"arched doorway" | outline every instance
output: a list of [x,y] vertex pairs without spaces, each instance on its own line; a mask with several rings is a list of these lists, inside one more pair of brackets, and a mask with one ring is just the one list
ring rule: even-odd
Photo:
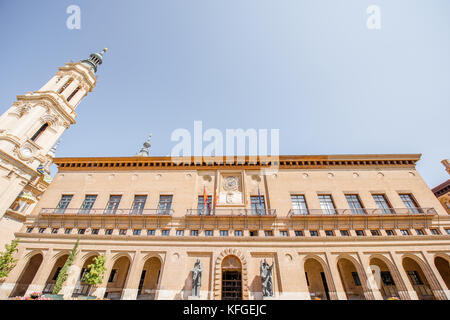
[[75,285],[75,287],[72,294],[72,297],[87,296],[91,294],[90,292],[91,286],[85,282],[83,281],[85,273],[89,271],[89,270],[88,266],[93,263],[94,258],[98,255],[92,255],[85,261],[82,268],[81,268],[79,276]]
[[30,258],[26,266],[22,272],[17,282],[16,282],[15,286],[10,295],[10,297],[23,296],[26,292],[30,284],[34,278],[43,260],[43,255],[39,253],[40,254],[36,254]]
[[435,298],[429,284],[427,279],[422,269],[417,262],[413,259],[409,257],[405,257],[402,262],[403,267],[410,281],[420,300],[434,300]]
[[364,292],[362,284],[361,279],[354,264],[349,260],[345,258],[340,258],[337,263],[340,276],[346,294],[348,300],[365,300]]
[[108,277],[108,281],[105,294],[105,298],[113,300],[120,300],[121,298],[123,289],[127,278],[130,265],[130,259],[126,256],[122,256],[116,260],[110,272]]
[[140,277],[139,285],[138,290],[137,300],[154,300],[158,297],[156,296],[160,278],[161,266],[161,262],[159,258],[155,257],[150,257],[152,258],[147,259],[145,263],[142,271]]
[[68,253],[58,258],[53,267],[51,272],[50,273],[45,285],[42,293],[45,294],[52,294],[56,281],[60,271],[64,265],[68,257]]
[[385,261],[384,261],[379,258],[372,258],[370,261],[370,266],[374,268],[372,268],[372,273],[376,276],[379,271],[379,279],[375,278],[376,282],[379,287],[380,292],[384,300],[386,300],[393,297],[400,298],[397,285],[394,280],[394,278],[390,270]]
[[306,280],[310,294],[312,300],[330,300],[329,289],[324,270],[320,262],[312,258],[308,258],[305,262],[304,267]]
[[222,300],[242,300],[242,266],[240,260],[235,256],[230,255],[224,258],[222,262],[221,269],[222,277],[221,294]]
[[434,261],[436,267],[441,276],[445,283],[448,289],[450,290],[450,266],[449,261],[441,257],[437,256]]

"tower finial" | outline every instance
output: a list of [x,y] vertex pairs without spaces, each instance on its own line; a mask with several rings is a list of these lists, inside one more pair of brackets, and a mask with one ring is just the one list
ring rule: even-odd
[[97,72],[98,65],[101,65],[103,60],[103,55],[108,49],[109,48],[105,48],[99,53],[92,53],[89,58],[81,61],[82,63],[83,64],[89,68],[95,73]]
[[136,156],[149,156],[149,149],[151,146],[151,141],[152,134],[150,133],[148,138],[146,142],[144,142],[143,146],[139,152]]

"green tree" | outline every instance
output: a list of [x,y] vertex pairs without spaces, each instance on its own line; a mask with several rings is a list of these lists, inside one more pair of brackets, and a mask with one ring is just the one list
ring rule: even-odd
[[15,266],[18,260],[14,259],[14,255],[17,250],[17,246],[19,241],[19,239],[13,239],[10,245],[6,244],[5,247],[6,250],[4,252],[0,253],[0,281],[5,279],[9,274],[10,272]]
[[71,252],[64,265],[60,271],[57,278],[52,294],[58,294],[62,288],[62,287],[68,276],[68,272],[75,258],[78,253],[78,248],[79,240],[78,238]]
[[98,256],[93,259],[93,263],[87,266],[88,270],[85,274],[83,278],[83,280],[94,288],[101,284],[102,284],[104,275],[106,270],[105,264],[106,258],[103,254]]

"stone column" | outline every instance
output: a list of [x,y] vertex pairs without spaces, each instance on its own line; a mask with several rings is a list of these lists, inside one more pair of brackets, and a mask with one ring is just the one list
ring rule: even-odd
[[45,286],[47,280],[53,267],[53,262],[57,262],[52,259],[54,254],[53,252],[53,248],[49,248],[49,249],[44,256],[41,264],[26,292],[25,295],[29,295],[33,292],[42,292]]
[[139,250],[135,252],[134,257],[129,268],[128,274],[125,282],[123,292],[122,290],[122,295],[121,300],[137,300],[139,282],[140,280],[140,275],[141,275],[139,271],[142,271],[141,264],[141,253]]
[[24,259],[25,253],[23,248],[19,248],[15,258],[18,259],[18,262],[14,268],[10,272],[7,278],[2,282],[0,282],[0,300],[7,299],[13,290],[22,273],[24,269],[27,265],[30,259]]
[[[328,266],[331,272],[331,276],[336,289],[335,295],[330,292],[330,299],[335,300],[347,300],[347,296],[341,280],[339,271],[337,265],[337,260],[335,256],[333,256],[328,252],[324,253],[326,254]],[[326,272],[325,269],[324,272]]]
[[[442,289],[434,289],[432,286],[432,291],[436,297],[442,300],[450,300],[450,289],[449,291],[446,285],[446,284],[442,278],[442,277],[434,263],[434,258],[433,254],[421,251],[425,259],[425,263],[427,263],[430,268],[436,279],[437,283]],[[431,282],[430,285],[431,287]]]
[[71,299],[76,284],[78,279],[80,276],[82,265],[81,266],[82,260],[81,262],[82,256],[80,248],[79,251],[74,260],[72,265],[69,269],[68,272],[68,276],[62,287],[62,288],[59,294],[63,294],[65,300],[66,299]]
[[[381,278],[379,279],[375,279],[373,272],[372,274],[372,270],[370,267],[370,257],[360,252],[357,253],[358,256],[367,279],[366,284],[367,289],[370,290],[371,294],[367,295],[365,291],[366,300],[367,299],[369,295],[372,299],[372,297],[376,300],[383,300],[383,298],[378,284],[379,283],[381,286]],[[379,282],[377,284],[377,280],[379,280]]]
[[280,295],[280,299],[305,300],[311,300],[311,298],[306,279],[304,267],[304,264],[302,260],[303,256],[304,255],[300,256],[294,252],[282,252],[282,254],[278,257],[279,261],[280,276],[283,289],[283,293]]
[[[407,290],[407,294],[408,294],[411,300],[419,300],[418,296],[411,283],[408,276],[405,271],[403,267],[401,256],[398,254],[393,252],[391,253],[393,260],[393,261],[401,277],[402,278]],[[399,295],[402,295],[401,291],[399,291]]]

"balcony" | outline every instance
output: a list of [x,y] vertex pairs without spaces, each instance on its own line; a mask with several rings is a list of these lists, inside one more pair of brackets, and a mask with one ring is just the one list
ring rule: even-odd
[[187,209],[186,216],[219,217],[276,217],[276,209],[257,209],[235,208],[225,209],[219,208],[221,209],[210,209],[212,210],[204,209]]
[[290,209],[288,215],[290,217],[315,216],[358,216],[403,216],[420,215],[433,216],[437,214],[436,210],[433,208],[400,208],[378,209],[365,209],[360,209]]
[[132,209],[91,209],[69,208],[42,208],[39,214],[42,216],[131,216],[172,216],[174,212],[173,209],[144,209],[140,210]]

